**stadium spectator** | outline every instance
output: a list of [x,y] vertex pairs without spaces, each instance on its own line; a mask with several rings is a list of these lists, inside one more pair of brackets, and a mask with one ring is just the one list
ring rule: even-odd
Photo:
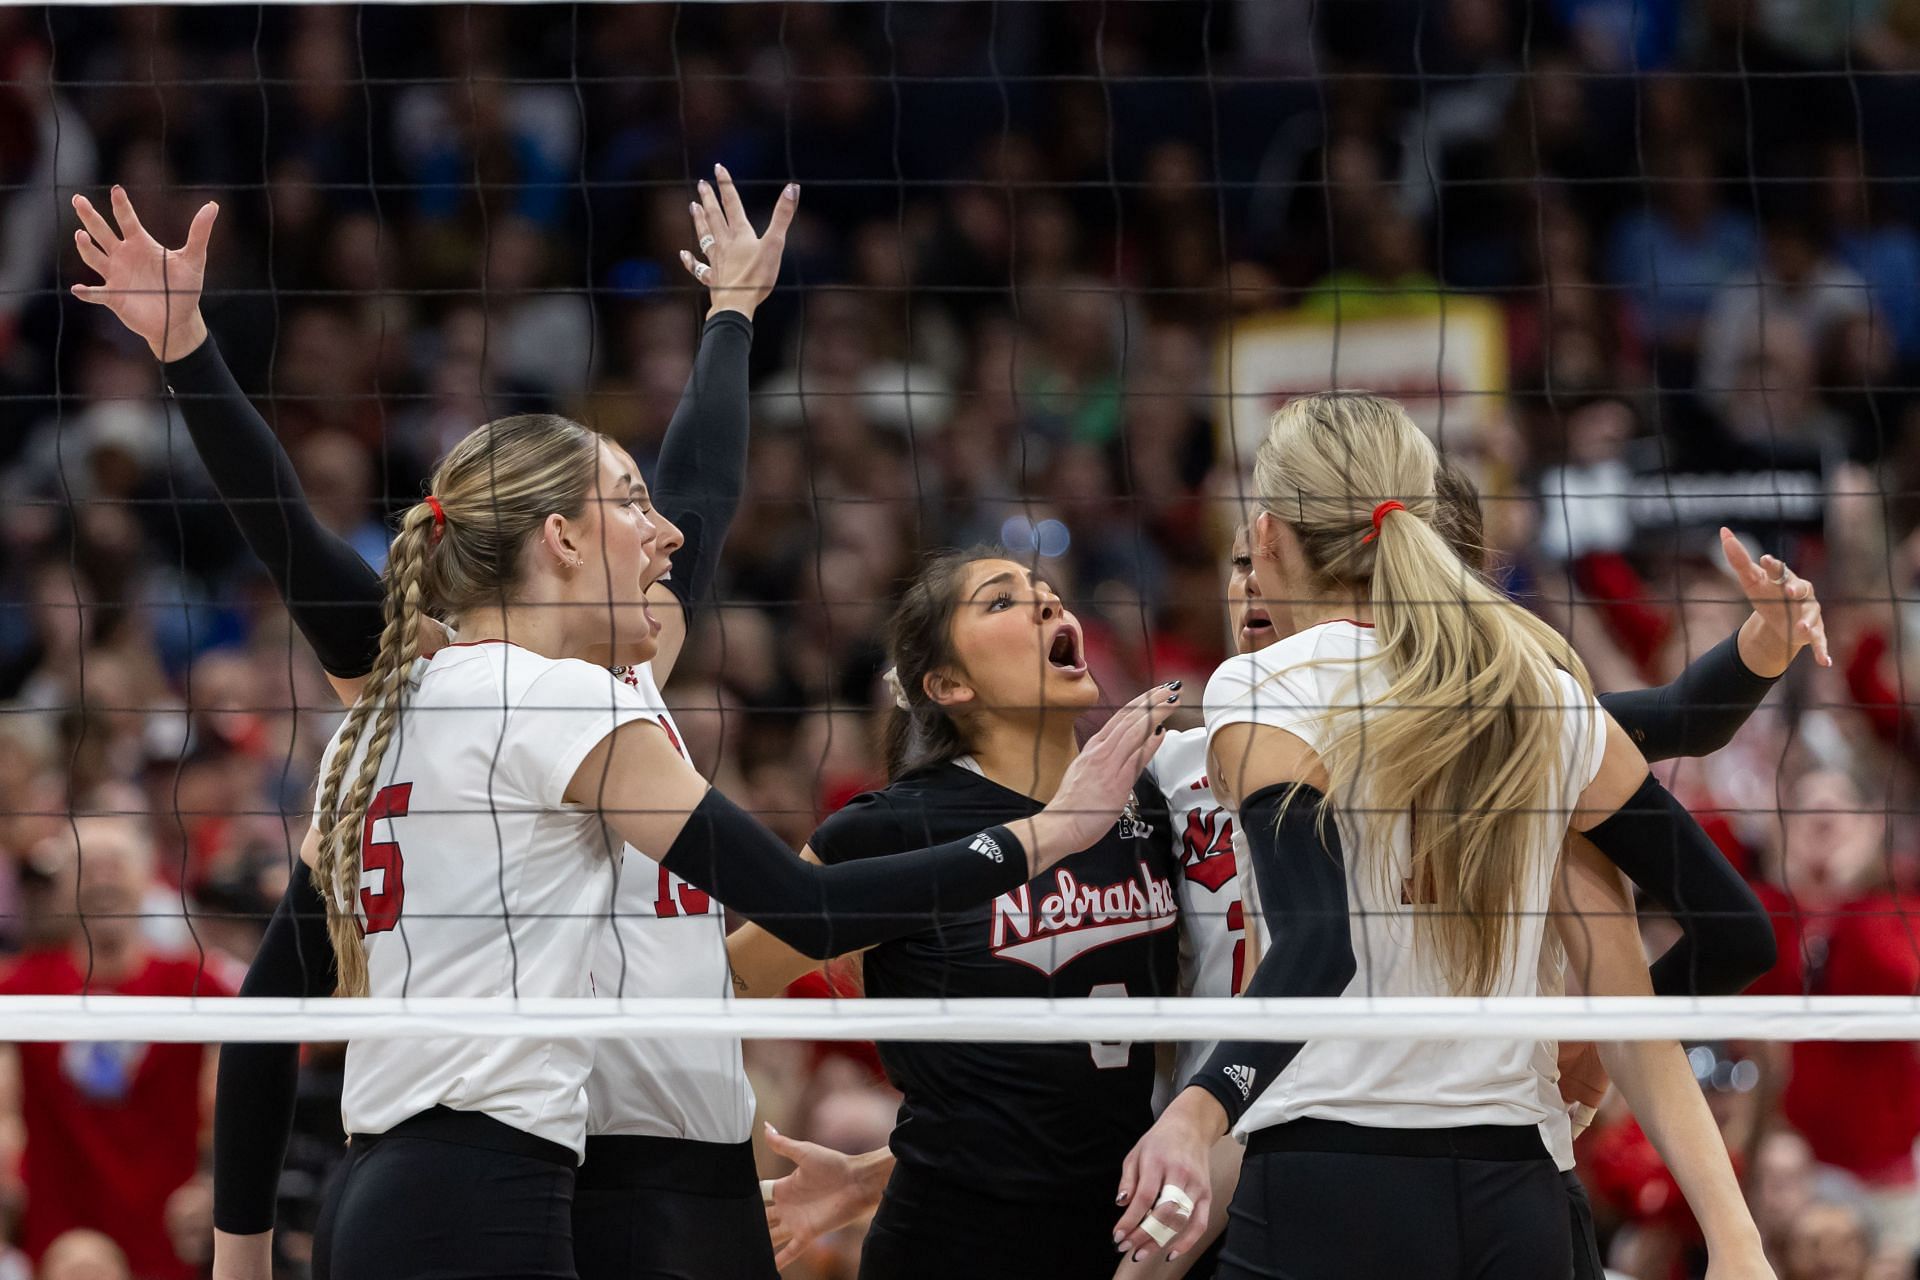
[[104,1233],[86,1229],[74,1229],[63,1234],[47,1248],[35,1280],[135,1280],[123,1251]]
[[[1761,884],[1761,896],[1773,913],[1780,958],[1776,968],[1751,989],[1756,994],[1913,995],[1920,990],[1920,954],[1914,944],[1909,920],[1920,904],[1889,889],[1885,815],[1845,773],[1818,769],[1801,777],[1788,789],[1779,860],[1780,884]],[[1920,1138],[1920,1051],[1913,1043],[1797,1042],[1788,1048],[1782,1113],[1806,1139],[1816,1160],[1851,1174],[1862,1186],[1863,1208],[1882,1252],[1911,1265],[1920,1250],[1920,1173],[1916,1173],[1915,1144]]]
[[[57,1239],[79,1227],[102,1232],[124,1252],[134,1280],[190,1280],[195,1268],[177,1254],[168,1227],[169,1208],[197,1176],[213,1056],[203,1045],[103,1042],[12,1045],[0,1073],[0,1114],[15,1117],[23,1136],[21,1246],[43,1265]],[[78,906],[61,943],[23,954],[0,979],[0,995],[118,994],[160,996],[225,996],[232,990],[196,956],[155,952],[142,933],[143,904],[154,883],[153,848],[142,820],[125,817],[79,817],[58,856],[65,900]]]

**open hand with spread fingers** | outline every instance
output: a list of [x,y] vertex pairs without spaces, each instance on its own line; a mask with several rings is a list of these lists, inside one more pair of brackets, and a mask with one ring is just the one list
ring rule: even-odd
[[681,251],[679,257],[686,270],[709,289],[711,303],[709,314],[729,310],[740,312],[751,319],[757,307],[769,296],[777,280],[787,234],[799,202],[799,185],[788,183],[777,200],[765,233],[756,235],[732,178],[724,166],[714,165],[715,182],[699,181],[697,201],[689,204],[699,252]]
[[82,301],[107,307],[164,362],[178,360],[202,345],[208,333],[199,308],[212,230],[220,211],[211,201],[195,212],[184,247],[169,250],[144,228],[125,189],[117,185],[111,189],[111,208],[118,232],[84,195],[74,195],[72,204],[82,224],[75,232],[75,243],[83,263],[102,279],[99,285],[74,284],[70,292]]
[[1771,678],[1783,674],[1802,648],[1812,647],[1817,665],[1832,667],[1820,602],[1811,583],[1797,576],[1784,562],[1771,555],[1763,555],[1757,563],[1737,537],[1727,527],[1719,530],[1723,552],[1754,611],[1741,628],[1738,641],[1740,660],[1757,675]]

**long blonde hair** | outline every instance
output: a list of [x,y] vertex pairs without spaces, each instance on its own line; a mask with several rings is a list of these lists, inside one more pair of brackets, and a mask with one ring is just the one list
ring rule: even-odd
[[[318,798],[321,838],[313,875],[327,902],[328,928],[335,955],[338,995],[368,994],[367,956],[356,909],[362,868],[362,833],[379,770],[399,721],[418,646],[423,616],[452,616],[482,605],[509,603],[520,576],[522,551],[550,514],[581,517],[597,474],[599,436],[563,416],[534,414],[506,417],[476,428],[447,454],[432,474],[432,499],[410,507],[401,519],[384,576],[384,624],[377,657],[327,767]],[[368,745],[351,783],[343,792],[348,764],[364,735]]]
[[[1275,414],[1255,460],[1254,484],[1264,508],[1296,533],[1319,594],[1363,589],[1370,601],[1386,689],[1364,717],[1327,716],[1334,731],[1318,752],[1329,777],[1329,803],[1362,805],[1372,813],[1409,816],[1411,879],[1433,908],[1416,915],[1416,934],[1432,947],[1456,992],[1483,996],[1495,988],[1516,944],[1515,919],[1537,850],[1556,847],[1545,789],[1561,768],[1562,701],[1555,669],[1567,670],[1591,694],[1586,668],[1562,636],[1488,585],[1435,529],[1437,450],[1397,402],[1363,393],[1331,392],[1294,399]],[[1361,865],[1390,885],[1397,871],[1387,849],[1358,850]],[[1392,500],[1403,508],[1386,510],[1373,537],[1375,507]]]

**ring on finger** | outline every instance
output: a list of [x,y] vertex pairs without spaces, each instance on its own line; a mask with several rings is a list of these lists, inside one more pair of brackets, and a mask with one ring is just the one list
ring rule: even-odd
[[716,243],[716,237],[710,233],[701,237],[698,243],[698,249],[703,254],[707,253],[710,248]]

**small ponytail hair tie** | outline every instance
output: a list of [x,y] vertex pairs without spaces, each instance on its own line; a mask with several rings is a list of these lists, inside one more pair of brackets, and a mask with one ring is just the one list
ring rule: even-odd
[[429,507],[432,513],[434,524],[431,539],[433,543],[437,544],[444,532],[446,521],[446,516],[441,503],[435,495],[429,494],[424,499],[425,504]]
[[888,690],[895,706],[903,710],[911,710],[911,704],[896,668],[890,668],[882,674],[883,683]]
[[1363,543],[1373,543],[1380,534],[1384,517],[1391,511],[1407,511],[1405,505],[1397,500],[1387,500],[1377,505],[1373,510],[1371,518],[1372,532],[1362,538]]

